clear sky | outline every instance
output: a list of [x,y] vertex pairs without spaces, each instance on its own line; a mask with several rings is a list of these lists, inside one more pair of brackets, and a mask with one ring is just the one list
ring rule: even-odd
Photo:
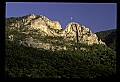
[[[45,16],[51,20],[58,21],[59,21],[63,29],[64,27],[64,30],[66,26],[69,22],[73,22],[73,21],[85,26],[91,30],[92,30],[93,33],[100,31],[112,29],[115,29],[117,24],[117,4],[115,3],[72,3],[54,2],[7,2],[6,5],[6,16],[7,18],[12,17],[24,16],[30,14],[44,15]],[[72,21],[71,19],[72,16]]]

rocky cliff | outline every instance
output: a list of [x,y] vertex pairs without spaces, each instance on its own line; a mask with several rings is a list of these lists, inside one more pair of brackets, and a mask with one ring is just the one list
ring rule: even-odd
[[65,30],[63,30],[59,22],[57,21],[52,21],[46,17],[41,15],[30,14],[25,16],[17,18],[15,22],[10,23],[6,29],[10,31],[14,31],[9,34],[6,37],[12,41],[14,41],[16,39],[18,40],[20,44],[22,44],[26,46],[38,48],[42,48],[47,50],[50,49],[54,51],[55,50],[62,50],[60,49],[66,50],[70,48],[71,46],[69,45],[72,45],[77,42],[78,43],[83,43],[88,45],[97,44],[104,44],[105,46],[105,43],[100,40],[98,40],[98,38],[95,33],[94,35],[89,28],[86,28],[86,27],[75,22],[72,22],[67,25]]
[[[70,23],[65,27],[67,28],[63,31],[63,35],[67,38],[66,39],[70,40],[74,40],[75,42],[75,39],[77,43],[77,40],[76,40],[78,37],[78,42],[80,43],[84,43],[89,45],[96,44],[106,44],[100,40],[98,40],[98,36],[97,38],[96,34],[93,34],[90,29],[85,27],[86,26],[80,25],[79,24],[75,22],[72,22]],[[77,36],[76,34],[77,32]]]

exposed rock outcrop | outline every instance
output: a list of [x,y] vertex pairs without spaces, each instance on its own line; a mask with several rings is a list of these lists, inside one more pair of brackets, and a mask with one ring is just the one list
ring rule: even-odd
[[[77,42],[76,39],[78,39],[78,42],[83,43],[90,45],[95,44],[106,44],[100,40],[98,40],[98,36],[97,38],[96,34],[93,34],[90,29],[85,27],[86,26],[80,25],[79,24],[75,22],[72,22],[70,23],[66,26],[66,28],[63,32],[63,37],[64,35],[66,39],[71,40],[75,40],[73,41]],[[77,32],[77,36],[76,34]]]
[[[75,22],[72,22],[67,25],[65,30],[63,30],[59,22],[57,21],[52,21],[50,20],[46,17],[41,15],[29,14],[29,15],[22,17],[19,18],[19,20],[17,20],[10,24],[9,26],[11,30],[17,30],[18,33],[22,33],[27,35],[27,38],[24,40],[19,42],[21,43],[21,44],[34,47],[38,48],[42,48],[47,50],[48,49],[52,49],[53,51],[56,50],[63,50],[61,49],[67,50],[67,48],[66,45],[71,45],[69,44],[73,44],[70,42],[78,43],[82,43],[90,45],[95,44],[104,44],[105,46],[105,43],[100,40],[98,40],[98,38],[95,33],[94,35],[89,28],[86,28],[86,27]],[[34,39],[34,36],[39,36],[37,35],[41,35],[38,37],[51,36],[55,39],[49,41],[49,42],[46,42],[42,41],[39,39]],[[54,45],[50,43],[51,41],[53,44],[53,40],[56,44],[57,41],[59,44],[63,44],[63,45]],[[53,37],[63,37],[63,39],[57,39]],[[12,41],[13,39],[14,41],[13,36],[9,36],[9,37]],[[33,34],[32,37],[28,35]],[[36,40],[38,41],[36,42],[35,40]],[[65,46],[64,44],[66,44]],[[61,42],[63,43],[60,43]]]

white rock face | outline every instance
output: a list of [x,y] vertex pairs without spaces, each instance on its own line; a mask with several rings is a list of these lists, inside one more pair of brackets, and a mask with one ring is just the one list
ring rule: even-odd
[[[35,29],[40,29],[38,28],[46,26],[54,29],[62,29],[60,23],[57,21],[52,21],[48,19],[48,18],[44,16],[41,16],[36,19],[32,21],[31,22],[31,27]],[[35,16],[31,16],[33,17],[30,17],[30,19],[33,18],[31,19],[35,18]]]
[[[32,30],[36,30],[38,31],[31,34],[38,36],[36,35],[40,35],[38,34],[42,35],[39,37],[46,36],[59,37],[59,36],[64,38],[58,41],[60,42],[65,41],[67,42],[63,44],[67,44],[69,45],[72,43],[68,43],[72,41],[72,42],[76,42],[77,38],[78,38],[78,42],[80,43],[89,44],[87,45],[98,44],[104,44],[105,46],[105,43],[100,40],[98,40],[98,38],[95,33],[94,35],[89,28],[86,28],[86,27],[75,22],[71,22],[67,25],[65,30],[63,30],[59,22],[57,21],[52,21],[47,18],[47,17],[40,15],[31,14],[29,15],[28,15],[22,19],[21,20],[17,20],[9,26],[11,30],[16,30],[17,28],[17,31],[27,35],[29,35],[31,30],[34,31]],[[37,48],[42,48],[48,50],[54,50],[52,51],[57,50],[67,50],[67,47],[62,45],[63,46],[58,45],[60,46],[55,46],[53,45],[49,42],[45,43],[45,42],[38,40],[40,39],[36,39],[37,41],[37,43],[33,37],[29,36],[23,41],[19,41],[21,42],[19,43],[30,47],[31,46]],[[21,32],[20,28],[23,27],[22,29],[23,31],[23,28],[27,28],[29,30]],[[14,38],[11,34],[8,38],[12,41],[14,40]],[[58,40],[54,40],[54,43],[58,42],[56,41]]]
[[76,32],[78,32],[78,39],[80,43],[84,43],[89,45],[96,44],[106,44],[100,40],[99,42],[98,40],[98,36],[97,38],[96,34],[93,34],[90,29],[85,27],[85,26],[82,25],[82,26],[75,22],[73,22],[69,23],[66,27],[66,28],[63,32],[63,36],[67,37],[65,38],[71,40],[75,40],[76,38]]
[[57,21],[48,21],[47,23],[50,27],[51,28],[61,30],[62,29],[60,23]]
[[28,19],[32,19],[36,18],[36,15],[34,14],[29,14],[27,18]]
[[81,30],[81,26],[77,23],[76,22],[72,22],[67,25],[65,30],[63,30],[67,33],[70,33],[74,31],[76,31],[74,23],[75,25],[76,23],[78,30]]
[[24,44],[22,45],[27,46],[35,48],[42,48],[42,49],[55,51],[56,50],[67,50],[66,46],[55,46],[49,43],[45,43],[42,41],[37,41],[37,43],[35,38],[34,40],[31,36],[30,38],[25,39],[27,40],[21,41],[20,40],[20,44]]

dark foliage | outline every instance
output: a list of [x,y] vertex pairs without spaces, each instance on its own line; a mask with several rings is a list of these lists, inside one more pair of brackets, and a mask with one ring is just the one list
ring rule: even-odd
[[100,39],[104,42],[105,42],[107,46],[114,50],[116,50],[116,29],[110,29],[112,30],[101,31],[96,33],[99,39]]
[[114,31],[109,34],[109,35],[105,37],[105,42],[107,45],[108,46],[114,50],[116,50],[116,32]]
[[[20,32],[27,32],[25,31],[27,31],[22,25],[19,29],[20,31],[19,33],[16,29],[15,27],[14,30],[10,30],[7,26],[13,22],[14,22],[17,20],[21,20],[22,18],[26,18],[26,15],[25,17],[21,17],[15,18],[17,17],[7,18],[6,21],[6,30],[5,34],[6,38],[5,43],[5,78],[21,77],[24,78],[96,78],[105,77],[103,78],[114,76],[116,73],[116,52],[106,46],[102,45],[98,45],[88,46],[84,44],[79,43],[75,43],[72,47],[75,48],[76,46],[77,50],[70,50],[72,49],[65,51],[64,50],[58,51],[53,51],[41,49],[36,49],[31,47],[27,47],[22,45],[19,45],[19,40],[21,40],[27,37],[27,36],[31,37],[30,36],[45,42],[49,42],[52,40],[58,40],[62,42],[63,43],[57,42],[53,44],[56,45],[65,45],[64,42],[63,37],[51,37],[47,36],[45,37],[35,36],[34,33],[38,31],[37,30],[31,31],[29,30],[30,33],[26,34]],[[104,41],[108,39],[110,39],[113,37],[105,37],[109,34],[112,33],[105,32],[101,33],[97,33],[98,37]],[[14,41],[10,42],[7,37],[12,34],[13,34],[15,39]],[[88,49],[88,51],[79,50],[80,47]],[[115,34],[113,32],[112,36]],[[108,41],[108,43],[112,43],[110,42]],[[106,36],[104,36],[102,35],[106,35]],[[115,40],[111,41],[114,42],[114,41]],[[58,30],[53,30],[56,31]]]
[[[116,53],[112,50],[103,45],[94,45],[89,47],[90,51],[86,52],[87,51],[82,51],[78,50],[74,51],[54,51],[54,52],[47,50],[40,50],[30,47],[26,47],[22,45],[18,45],[18,43],[16,42],[10,42],[6,40],[5,52],[5,72],[6,78],[11,77],[36,78],[92,78],[101,76],[106,77],[110,76],[108,75],[112,75],[116,74]],[[88,46],[82,45],[86,47]]]

